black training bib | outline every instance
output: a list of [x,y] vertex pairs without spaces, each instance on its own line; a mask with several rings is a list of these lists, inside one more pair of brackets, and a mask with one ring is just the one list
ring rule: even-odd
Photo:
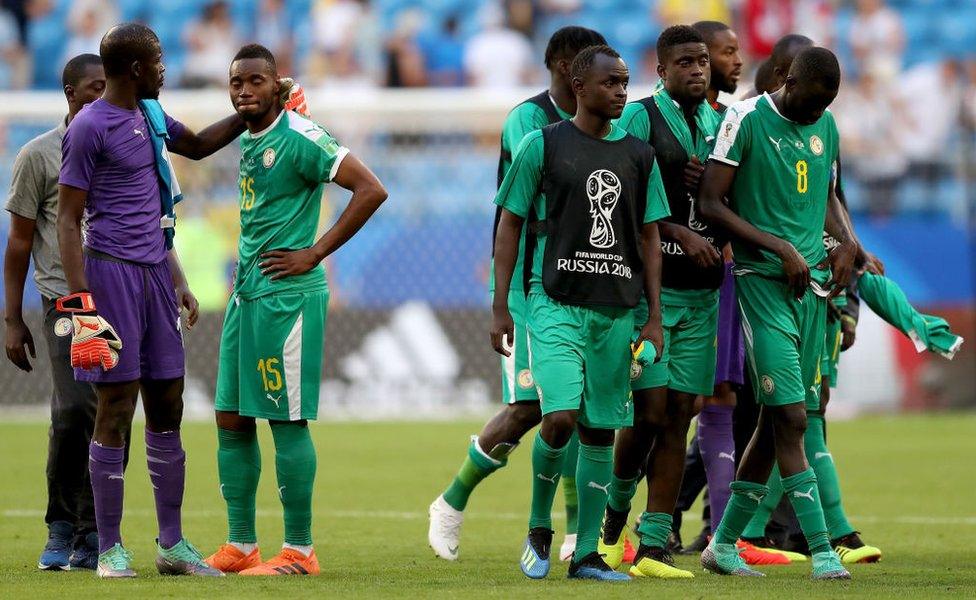
[[[549,124],[557,123],[562,119],[555,107],[551,98],[548,89],[524,101],[517,106],[528,103],[534,104],[540,108],[545,114]],[[505,148],[503,138],[500,142],[500,155],[497,170],[497,179],[496,188],[500,188],[505,174],[504,165],[512,160],[512,149]],[[492,257],[494,257],[494,248],[497,231],[501,216],[502,208],[497,206],[493,224],[492,235]],[[530,214],[530,221],[535,219]]]
[[[648,113],[650,125],[650,137],[647,141],[652,145],[665,189],[671,215],[663,220],[687,227],[707,240],[720,251],[728,241],[724,231],[709,224],[699,217],[696,210],[696,200],[688,191],[684,181],[684,169],[690,159],[686,151],[677,139],[653,98],[649,97],[640,101]],[[719,289],[724,277],[724,266],[720,264],[714,267],[703,269],[684,253],[678,242],[661,233],[662,257],[662,287],[674,289]],[[707,157],[698,157],[704,163]]]
[[[616,142],[593,138],[580,131],[570,120],[543,128],[544,154],[541,190],[546,196],[546,214],[541,222],[530,225],[530,232],[547,237],[542,268],[543,287],[549,296],[558,301],[575,305],[636,306],[642,294],[644,265],[641,252],[641,232],[646,205],[647,183],[653,165],[654,151],[648,144],[629,134]],[[526,270],[531,271],[531,255],[526,249]]]

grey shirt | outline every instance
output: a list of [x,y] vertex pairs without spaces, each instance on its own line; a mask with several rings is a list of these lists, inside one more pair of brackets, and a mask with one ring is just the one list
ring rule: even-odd
[[67,295],[69,290],[65,279],[60,256],[56,226],[58,207],[58,180],[61,166],[62,142],[67,127],[63,120],[59,126],[29,141],[19,152],[14,162],[9,196],[5,207],[9,212],[36,221],[32,252],[34,264],[36,285],[41,295],[50,299]]

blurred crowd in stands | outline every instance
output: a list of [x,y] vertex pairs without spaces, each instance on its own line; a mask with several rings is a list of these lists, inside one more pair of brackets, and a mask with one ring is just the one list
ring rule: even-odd
[[[863,208],[880,217],[897,210],[943,211],[966,205],[962,171],[971,167],[976,116],[976,0],[574,0],[0,0],[0,89],[58,89],[60,67],[68,57],[97,50],[101,36],[112,24],[127,20],[143,20],[157,31],[163,44],[168,86],[191,88],[224,86],[229,58],[246,41],[259,41],[275,52],[281,71],[295,75],[309,88],[414,87],[418,86],[504,88],[541,85],[547,80],[540,52],[552,30],[570,23],[582,24],[600,30],[630,63],[634,85],[649,85],[656,81],[654,43],[660,30],[668,24],[708,19],[732,23],[739,36],[747,73],[754,73],[779,37],[790,32],[801,33],[838,52],[844,68],[844,83],[835,108],[843,139],[842,151],[853,173]],[[740,88],[752,87],[748,74]]]

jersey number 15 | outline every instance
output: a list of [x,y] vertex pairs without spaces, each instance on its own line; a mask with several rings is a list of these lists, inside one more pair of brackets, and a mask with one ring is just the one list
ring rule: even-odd
[[254,178],[252,177],[241,177],[240,181],[241,197],[241,210],[248,211],[252,208],[255,202],[255,193],[253,188]]

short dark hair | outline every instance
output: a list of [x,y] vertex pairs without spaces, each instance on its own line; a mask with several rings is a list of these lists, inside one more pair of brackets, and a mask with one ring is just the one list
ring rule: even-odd
[[798,34],[788,34],[780,38],[774,45],[769,60],[774,67],[787,68],[791,58],[795,57],[798,48],[815,46],[813,40],[806,36]]
[[771,92],[776,90],[770,89],[775,84],[776,80],[774,72],[774,65],[772,59],[762,62],[756,71],[754,84],[756,91],[760,94],[767,92]]
[[600,33],[594,30],[577,26],[567,26],[556,31],[550,38],[545,51],[545,65],[547,69],[551,69],[558,58],[564,57],[572,59],[583,49],[590,46],[606,45],[606,40]]
[[834,53],[826,48],[814,46],[801,51],[794,59],[788,74],[802,82],[813,82],[821,84],[828,89],[835,90],[839,88],[841,75],[839,62]]
[[153,30],[142,24],[129,22],[118,25],[110,29],[103,37],[100,43],[99,52],[107,77],[120,76],[127,74],[131,64],[135,60],[147,60],[152,58],[151,54],[159,45],[159,39]]
[[235,55],[232,62],[245,59],[262,59],[266,61],[271,68],[272,72],[277,72],[276,61],[272,52],[264,46],[256,43],[243,45]]
[[589,46],[583,49],[577,54],[572,63],[571,70],[571,77],[576,78],[583,78],[594,63],[597,55],[605,55],[614,58],[620,58],[620,54],[608,45],[603,44]]
[[86,53],[74,57],[66,63],[62,72],[62,88],[69,85],[76,86],[85,75],[87,68],[94,65],[102,66],[102,58],[96,54]]
[[702,34],[692,27],[687,25],[674,25],[665,29],[658,38],[656,48],[659,62],[663,61],[665,56],[670,49],[678,45],[688,43],[697,43],[706,44]]
[[706,44],[710,44],[715,34],[731,29],[729,25],[718,21],[711,21],[705,20],[694,23],[691,27],[699,33],[705,41]]

